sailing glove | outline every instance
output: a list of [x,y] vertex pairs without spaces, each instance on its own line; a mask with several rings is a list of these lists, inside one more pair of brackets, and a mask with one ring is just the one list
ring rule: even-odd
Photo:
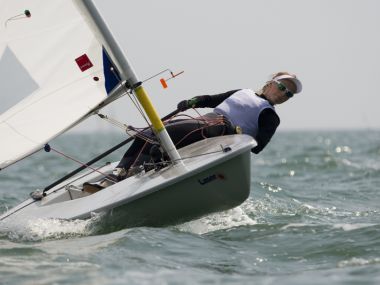
[[195,97],[189,100],[184,100],[178,103],[177,108],[180,111],[185,111],[189,109],[189,108],[193,108],[197,107],[198,99],[199,98]]

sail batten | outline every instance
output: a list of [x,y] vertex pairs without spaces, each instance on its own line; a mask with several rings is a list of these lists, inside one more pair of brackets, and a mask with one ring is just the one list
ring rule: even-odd
[[[29,84],[34,81],[33,92],[24,96],[16,96],[10,92],[1,92],[0,98],[3,103],[11,100],[9,98],[25,98],[0,115],[0,169],[4,168],[37,151],[46,143],[78,123],[109,99],[116,86],[120,85],[120,75],[117,68],[108,57],[103,44],[95,34],[73,0],[0,0],[0,57],[0,65],[7,63],[8,68],[18,65],[26,75],[14,78],[12,84]],[[4,58],[8,48],[12,57]],[[21,78],[31,78],[28,82],[23,82]]]

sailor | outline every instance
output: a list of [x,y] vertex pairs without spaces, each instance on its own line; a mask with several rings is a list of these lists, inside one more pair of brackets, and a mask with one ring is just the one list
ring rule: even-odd
[[279,72],[272,76],[270,80],[264,85],[264,87],[256,92],[250,89],[233,90],[228,92],[211,96],[209,95],[198,96],[191,99],[182,101],[178,104],[177,108],[182,111],[192,108],[203,108],[205,107],[214,108],[213,113],[224,116],[230,124],[236,127],[236,132],[246,134],[252,136],[257,142],[257,146],[250,151],[257,154],[264,149],[271,139],[280,123],[280,119],[275,110],[274,105],[281,104],[289,100],[293,95],[302,91],[302,85],[300,81],[296,76],[286,72]]
[[[256,92],[250,89],[238,89],[215,95],[207,95],[197,96],[191,99],[182,101],[178,103],[177,108],[180,112],[192,108],[214,108],[212,112],[205,115],[199,118],[179,120],[165,122],[166,128],[170,136],[177,148],[180,148],[205,138],[233,134],[246,134],[252,136],[257,142],[257,146],[250,150],[256,154],[262,151],[271,139],[280,123],[280,119],[275,110],[275,105],[284,103],[294,96],[293,95],[302,91],[302,85],[299,79],[294,75],[287,72],[278,72],[271,77],[262,88]],[[153,156],[157,156],[158,148],[148,140],[137,137],[124,155],[118,166],[114,169],[112,177],[114,181],[119,181],[134,174],[134,168],[140,166],[145,162],[151,161]],[[103,188],[113,183],[109,178],[97,184],[97,188]],[[144,132],[144,136],[150,138],[154,138],[153,133],[149,130]],[[159,152],[157,157],[161,158]]]

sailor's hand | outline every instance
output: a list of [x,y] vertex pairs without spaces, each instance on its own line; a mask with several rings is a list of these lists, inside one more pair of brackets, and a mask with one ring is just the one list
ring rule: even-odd
[[188,100],[184,100],[180,102],[177,105],[177,109],[180,111],[185,111],[189,109],[190,108],[188,102]]
[[195,97],[189,100],[184,100],[178,103],[177,108],[177,109],[181,111],[185,111],[189,109],[189,108],[193,108],[197,107],[196,105],[198,100],[197,97]]

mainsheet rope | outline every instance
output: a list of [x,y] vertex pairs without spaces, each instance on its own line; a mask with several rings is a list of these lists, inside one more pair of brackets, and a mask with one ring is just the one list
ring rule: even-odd
[[[132,95],[136,101],[137,100],[134,95],[127,91],[129,97],[141,114],[148,124],[148,127],[144,128],[135,128],[119,121],[106,115],[97,112],[98,116],[103,119],[107,121],[111,124],[124,130],[128,134],[132,137],[137,137],[145,141],[144,147],[142,149],[146,147],[147,143],[154,144],[158,142],[147,136],[143,133],[149,128],[153,131],[140,107],[138,103],[133,100]],[[199,131],[201,131],[202,138],[207,138],[204,133],[204,129],[211,126],[224,125],[226,124],[224,116],[221,116],[215,119],[207,118],[206,116],[202,116],[197,110],[193,108],[193,109],[198,115],[198,117],[194,117],[186,114],[181,114],[173,113],[173,115],[165,118],[164,122],[169,123],[175,118],[182,117],[186,117],[189,119],[182,119],[183,121],[190,120],[197,120],[201,121],[205,124],[198,129],[193,130],[187,134],[174,145],[176,146],[193,133]],[[97,172],[103,176],[108,180],[115,181],[110,176],[98,170],[93,168],[86,164],[58,150],[47,145],[51,149],[56,153],[75,162],[79,163],[82,167],[89,168]],[[218,152],[221,152],[220,151],[215,151],[217,152],[205,153],[175,160],[178,161],[191,158]],[[143,151],[141,150],[137,157],[132,166],[133,167]],[[160,163],[165,164],[170,163],[170,161],[163,161]],[[149,162],[144,164],[149,165]]]
[[96,172],[102,175],[106,178],[116,183],[117,182],[113,177],[106,174],[96,168],[93,168],[92,166],[85,164],[85,163],[78,160],[56,149],[51,147],[50,145],[46,144],[44,148],[46,152],[54,151],[56,153],[81,165],[81,166],[85,166],[85,167],[90,169],[94,172]]

